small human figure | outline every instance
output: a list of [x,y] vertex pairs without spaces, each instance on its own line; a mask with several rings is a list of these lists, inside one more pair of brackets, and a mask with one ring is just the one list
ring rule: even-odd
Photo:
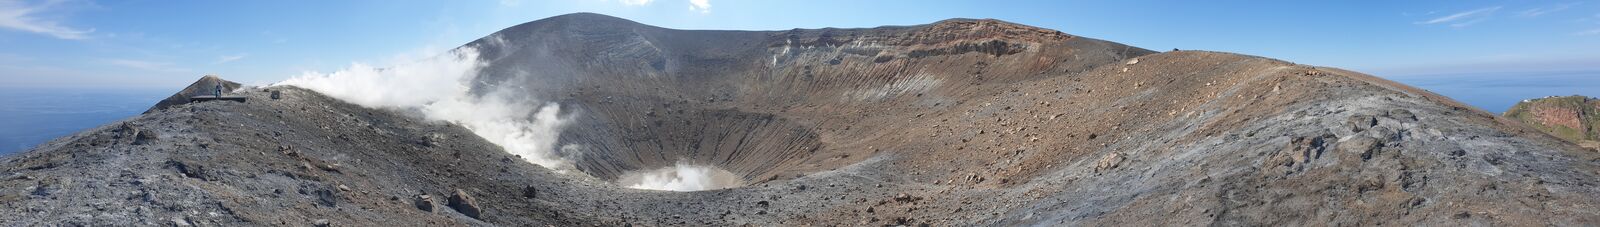
[[215,86],[215,92],[214,94],[216,98],[221,98],[222,91],[223,87],[221,83],[217,83]]

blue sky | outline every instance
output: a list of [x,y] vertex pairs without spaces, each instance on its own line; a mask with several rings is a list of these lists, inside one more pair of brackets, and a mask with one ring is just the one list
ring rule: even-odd
[[994,18],[1158,50],[1175,48],[1226,51],[1355,70],[1388,77],[1464,73],[1572,71],[1600,71],[1600,2],[1586,1],[831,1],[635,0],[366,1],[99,1],[77,0],[35,1],[0,0],[0,87],[140,87],[176,89],[205,74],[217,74],[233,80],[255,84],[275,82],[309,71],[333,71],[357,61],[381,66],[427,56],[520,23],[572,12],[597,12],[664,27],[682,29],[782,30],[791,28],[858,27],[922,24],[949,18]]

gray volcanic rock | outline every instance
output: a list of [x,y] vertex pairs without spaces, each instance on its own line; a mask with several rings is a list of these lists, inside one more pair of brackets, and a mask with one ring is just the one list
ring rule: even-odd
[[431,195],[420,195],[415,199],[415,203],[418,209],[424,211],[431,213],[437,212],[438,206],[436,202]]
[[[7,225],[173,224],[218,225],[557,225],[729,226],[734,225],[1281,225],[1595,225],[1600,216],[1600,155],[1431,93],[1359,73],[1234,54],[1199,51],[1156,52],[997,20],[954,19],[926,25],[851,29],[800,29],[784,31],[690,31],[659,28],[596,14],[572,14],[517,25],[464,46],[479,50],[485,65],[474,89],[517,88],[526,97],[554,101],[579,118],[561,134],[561,143],[584,148],[576,173],[559,173],[525,162],[458,125],[419,119],[406,110],[364,108],[294,87],[273,87],[282,99],[259,87],[233,91],[253,101],[180,104],[43,144],[32,150],[0,160],[0,223]],[[675,192],[629,189],[610,183],[624,172],[668,166],[679,159],[715,165],[739,175],[748,185],[722,190]],[[460,202],[439,196],[466,194]]]
[[481,209],[473,198],[464,191],[457,188],[449,199],[448,206],[466,216],[474,218],[480,218],[482,213]]
[[[480,225],[484,222],[452,214],[428,215],[406,199],[419,192],[448,196],[456,184],[491,189],[485,182],[502,182],[521,185],[554,184],[570,180],[514,158],[458,126],[421,120],[393,112],[363,108],[300,89],[274,87],[284,95],[280,100],[268,100],[269,92],[258,88],[235,91],[258,102],[206,102],[178,105],[46,143],[29,152],[5,158],[6,180],[0,182],[1,207],[8,212],[0,221],[12,225],[128,223],[139,225],[155,225],[181,221],[198,225],[310,225],[320,218],[336,223],[403,223],[425,225]],[[563,225],[553,213],[525,214],[488,219],[505,223],[539,223]],[[156,132],[157,139],[138,145],[118,127],[137,128],[141,132]],[[440,134],[450,138],[433,147],[409,143],[424,134]],[[478,199],[501,199],[521,196],[509,194],[502,197],[487,196]],[[509,185],[499,190],[516,191]]]

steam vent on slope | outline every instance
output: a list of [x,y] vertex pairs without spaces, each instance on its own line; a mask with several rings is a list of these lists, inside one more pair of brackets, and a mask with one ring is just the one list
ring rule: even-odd
[[[431,59],[383,68],[357,64],[333,73],[309,73],[271,86],[228,88],[247,102],[203,102],[158,106],[149,113],[65,137],[3,160],[7,175],[0,183],[0,224],[25,225],[128,223],[138,225],[536,225],[575,226],[1018,225],[1539,225],[1580,226],[1600,223],[1600,154],[1426,91],[1355,72],[1235,54],[1201,51],[1160,52],[997,20],[952,19],[924,25],[849,29],[799,29],[780,31],[696,31],[661,28],[597,14],[569,14],[513,26]],[[194,86],[232,82],[209,78]]]

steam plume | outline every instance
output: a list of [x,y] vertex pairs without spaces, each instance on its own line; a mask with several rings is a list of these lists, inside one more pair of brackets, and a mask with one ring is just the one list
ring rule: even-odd
[[[465,127],[484,139],[532,163],[561,172],[574,170],[572,159],[560,154],[573,153],[569,151],[558,152],[557,138],[571,116],[561,116],[559,104],[534,101],[523,93],[511,90],[492,90],[475,94],[471,90],[471,84],[485,63],[479,62],[478,53],[474,48],[461,48],[443,55],[386,68],[378,68],[359,63],[331,73],[308,72],[272,86],[290,85],[316,91],[326,95],[369,108],[393,108],[415,111],[432,120],[448,121]],[[683,191],[711,190],[739,186],[743,183],[739,177],[728,171],[709,166],[678,162],[673,166],[627,173],[618,180],[618,184],[639,189]]]
[[709,190],[736,187],[743,184],[739,177],[728,171],[709,166],[691,164],[680,160],[675,165],[653,170],[639,171],[626,173],[618,180],[618,184],[638,189],[681,191],[692,191]]
[[566,125],[567,118],[560,115],[559,104],[535,101],[516,92],[501,90],[489,91],[474,95],[470,90],[470,84],[485,64],[478,61],[478,52],[472,48],[461,48],[442,55],[387,68],[376,68],[358,62],[344,69],[331,73],[309,72],[274,85],[291,85],[316,91],[326,95],[369,108],[395,108],[417,111],[429,119],[453,122],[469,129],[482,138],[501,147],[509,153],[521,156],[526,161],[559,171],[572,170],[572,162],[554,152],[561,128]]

